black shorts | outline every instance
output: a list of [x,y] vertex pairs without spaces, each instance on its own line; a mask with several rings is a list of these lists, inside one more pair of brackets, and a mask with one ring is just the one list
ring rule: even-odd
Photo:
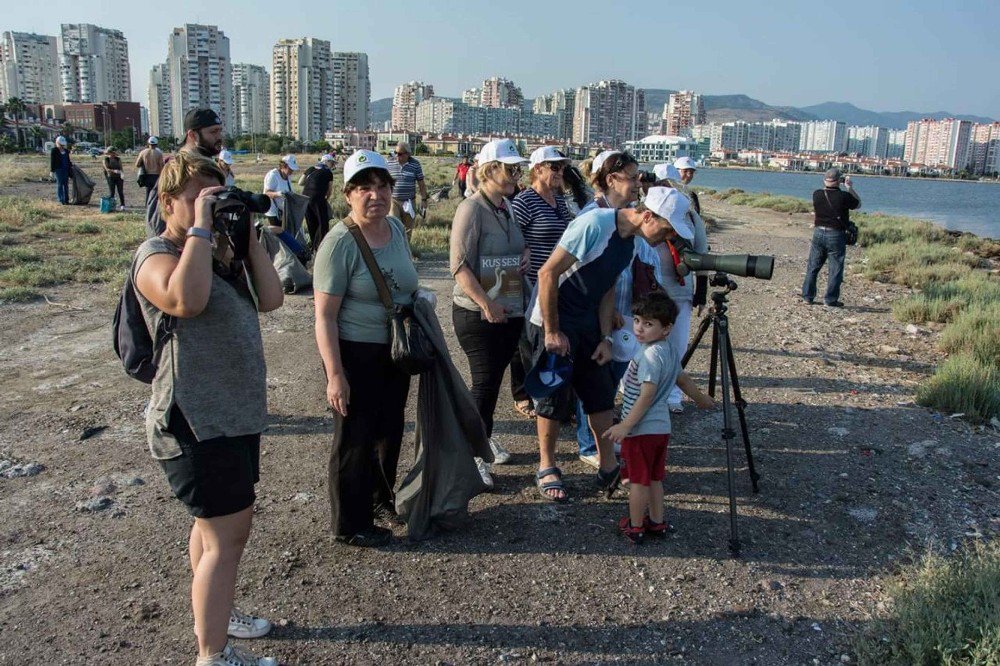
[[[584,413],[589,415],[612,410],[617,387],[610,363],[599,365],[591,357],[603,337],[598,329],[585,329],[578,326],[562,331],[569,341],[573,367],[571,385],[564,387],[547,398],[535,401],[535,410],[537,415],[548,419],[566,421],[574,411],[572,396],[573,391],[582,403]],[[534,367],[540,357],[545,353],[544,336],[542,329],[530,322],[526,323],[528,340],[531,348],[531,363],[529,370]]]
[[181,457],[160,461],[174,496],[183,502],[192,516],[199,518],[211,518],[233,514],[252,506],[256,498],[254,486],[259,480],[260,433],[233,437],[219,437],[198,442],[178,407],[174,406],[170,415],[169,430],[177,440],[182,451]]

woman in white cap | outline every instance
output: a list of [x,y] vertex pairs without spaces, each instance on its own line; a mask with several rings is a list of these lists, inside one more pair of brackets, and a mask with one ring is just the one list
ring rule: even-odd
[[72,165],[68,143],[65,137],[58,136],[50,154],[50,171],[55,177],[57,185],[57,197],[60,204],[64,205],[68,204],[69,192],[68,185]]
[[[574,215],[569,210],[563,193],[564,185],[563,174],[570,161],[552,146],[543,146],[532,153],[529,160],[529,170],[530,186],[516,195],[513,200],[513,211],[529,252],[529,265],[525,275],[528,289],[533,289],[537,280],[537,271],[549,257]],[[524,363],[516,359],[511,366],[511,376],[516,411],[531,418],[535,416],[530,398],[523,390]]]
[[216,158],[217,164],[225,175],[225,186],[230,187],[235,186],[235,176],[232,170],[234,159],[230,150],[223,149]]
[[[524,160],[510,138],[488,142],[478,154],[478,191],[459,205],[453,221],[450,240],[450,270],[456,282],[453,292],[453,323],[459,343],[469,360],[472,381],[471,391],[488,434],[495,462],[500,465],[510,460],[510,454],[492,436],[495,409],[505,370],[517,348],[524,325],[523,274],[529,260],[524,239],[507,198],[512,195],[521,176]],[[477,458],[483,480],[489,488],[493,486],[489,465]],[[500,298],[505,294],[515,293],[514,302]]]
[[640,183],[639,164],[629,152],[608,150],[597,155],[592,162],[590,179],[596,193],[593,201],[581,211],[581,214],[596,207],[601,208],[624,208],[632,205],[639,200]]
[[359,229],[374,258],[396,305],[410,306],[419,282],[401,221],[389,216],[394,182],[384,158],[374,151],[358,150],[344,164],[344,194],[351,211],[342,224],[335,225],[324,238],[314,262],[315,332],[327,379],[326,398],[338,418],[343,419],[330,454],[329,479],[332,524],[337,543],[361,547],[381,546],[389,542],[392,530],[374,525],[375,516],[389,521],[395,517],[393,493],[404,426],[404,412],[411,378],[392,363],[386,311],[352,228]]

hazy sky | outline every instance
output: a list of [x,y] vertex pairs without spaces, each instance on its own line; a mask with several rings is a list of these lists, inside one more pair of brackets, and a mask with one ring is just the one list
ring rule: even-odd
[[453,96],[497,73],[513,79],[529,97],[606,78],[620,78],[639,87],[693,89],[709,94],[744,93],[773,105],[805,106],[826,101],[846,101],[875,111],[947,111],[1000,118],[1000,89],[996,69],[1000,59],[1000,3],[995,0],[881,0],[820,2],[782,0],[685,3],[580,0],[576,2],[504,0],[425,1],[331,0],[310,2],[263,0],[228,1],[158,0],[38,0],[17,4],[17,12],[4,12],[0,29],[58,35],[60,23],[88,22],[125,31],[129,44],[135,99],[146,105],[149,67],[165,59],[169,31],[184,22],[217,24],[230,39],[232,60],[270,66],[272,45],[278,38],[310,36],[331,41],[333,50],[368,52],[373,99],[390,96],[396,84],[416,78],[433,84],[438,94]]

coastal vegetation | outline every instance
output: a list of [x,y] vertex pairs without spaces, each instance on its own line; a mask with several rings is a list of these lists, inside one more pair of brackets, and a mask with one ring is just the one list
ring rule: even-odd
[[[1000,258],[1000,241],[953,233],[927,222],[898,216],[860,212],[851,217],[859,227],[859,245],[865,249],[859,271],[868,279],[902,285],[916,289],[915,293],[893,304],[893,314],[899,321],[909,324],[939,323],[944,325],[937,345],[947,356],[917,392],[917,403],[951,414],[961,414],[973,422],[982,423],[1000,416],[1000,278],[989,270],[992,260]],[[715,198],[733,204],[790,212],[812,212],[811,204],[802,199],[731,189],[712,193]]]

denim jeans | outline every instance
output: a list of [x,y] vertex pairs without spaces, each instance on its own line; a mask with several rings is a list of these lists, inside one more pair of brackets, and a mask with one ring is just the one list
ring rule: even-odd
[[[582,401],[577,401],[577,435],[579,455],[593,455],[597,454],[597,446],[590,428],[587,417],[583,410]],[[629,362],[623,362],[611,361],[611,368],[616,382],[620,382],[628,367]]]
[[57,183],[57,197],[60,204],[67,204],[69,197],[69,190],[68,186],[69,176],[69,171],[60,169],[59,170],[54,171]]
[[815,299],[817,290],[816,284],[818,275],[824,263],[829,259],[829,274],[827,287],[823,302],[828,304],[839,301],[841,285],[843,281],[844,263],[846,251],[846,239],[843,231],[822,227],[816,227],[813,235],[807,269],[802,290],[802,297],[806,300],[811,302]]

